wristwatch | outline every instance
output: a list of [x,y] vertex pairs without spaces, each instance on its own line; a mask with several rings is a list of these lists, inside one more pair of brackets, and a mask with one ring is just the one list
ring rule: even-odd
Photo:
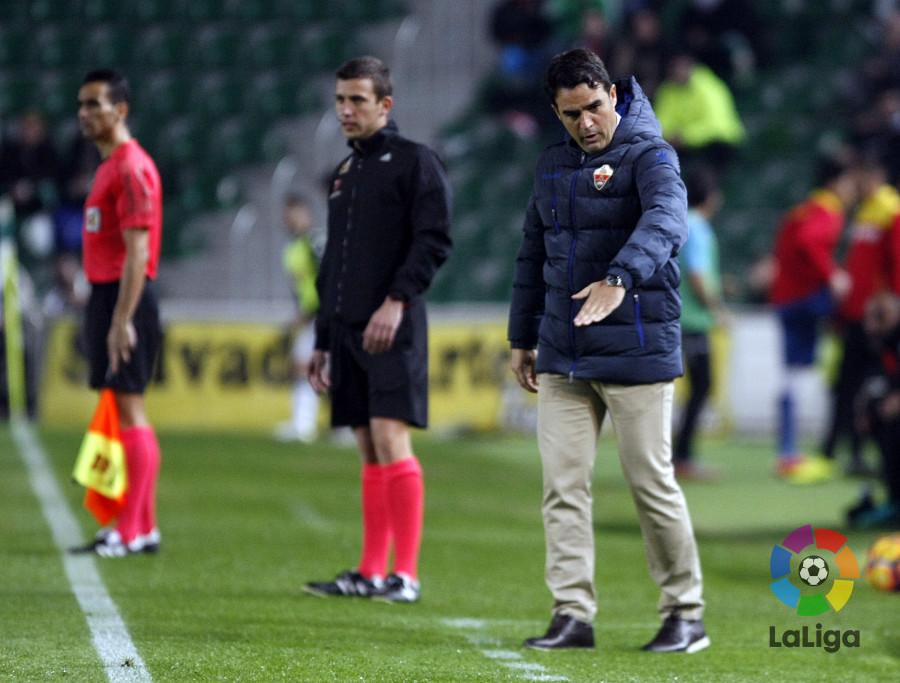
[[608,286],[616,287],[620,287],[624,288],[625,286],[623,279],[617,275],[609,274],[605,277],[605,281]]

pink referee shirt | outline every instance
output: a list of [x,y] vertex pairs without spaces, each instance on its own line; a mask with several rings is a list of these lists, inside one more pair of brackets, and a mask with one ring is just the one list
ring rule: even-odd
[[108,283],[120,280],[126,253],[123,231],[136,228],[149,230],[149,257],[146,270],[147,278],[156,279],[162,232],[162,195],[161,180],[155,163],[136,140],[132,139],[116,148],[108,158],[98,167],[91,190],[85,203],[83,234],[83,262],[87,279],[93,283]]

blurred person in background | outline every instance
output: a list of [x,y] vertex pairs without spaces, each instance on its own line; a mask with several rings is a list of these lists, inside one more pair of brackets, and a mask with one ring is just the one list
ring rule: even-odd
[[840,360],[831,393],[830,422],[823,442],[821,456],[806,459],[788,478],[795,483],[813,483],[832,478],[836,473],[835,455],[840,441],[846,438],[850,447],[849,474],[867,474],[868,470],[863,459],[863,439],[856,426],[853,400],[869,377],[880,373],[881,363],[863,329],[863,317],[867,303],[877,291],[890,290],[900,295],[900,194],[895,187],[887,182],[885,166],[876,158],[864,157],[858,170],[860,202],[850,226],[849,243],[844,266],[850,278],[850,288],[836,315],[836,330],[841,346]]
[[60,166],[59,154],[49,133],[44,115],[39,110],[30,110],[23,114],[16,125],[0,144],[0,195],[7,194],[13,199],[17,219],[20,223],[26,218],[39,211],[50,211],[57,201],[56,185]]
[[[330,391],[332,427],[352,426],[362,461],[361,483],[363,538],[360,564],[329,581],[307,583],[303,590],[319,596],[359,596],[390,602],[409,603],[419,601],[418,558],[424,519],[424,483],[421,465],[412,448],[411,427],[426,428],[428,417],[428,365],[426,308],[423,296],[437,271],[450,254],[451,189],[444,165],[430,148],[402,137],[390,116],[393,103],[391,75],[385,63],[374,57],[360,57],[343,64],[336,74],[335,111],[351,151],[330,178],[327,241],[317,282],[321,306],[316,321],[316,343],[308,373],[310,384],[319,392]],[[385,578],[392,546],[394,570]]]
[[773,269],[769,300],[776,308],[782,331],[784,376],[778,409],[780,433],[778,437],[777,470],[780,475],[787,476],[797,471],[806,459],[798,449],[796,420],[796,397],[802,374],[814,366],[821,328],[832,316],[851,288],[850,276],[836,262],[835,251],[844,228],[846,213],[856,202],[858,193],[857,172],[853,161],[836,154],[828,156],[820,161],[815,180],[815,188],[808,199],[790,209],[779,226],[773,250]]
[[654,109],[662,127],[663,136],[677,151],[682,165],[687,172],[695,163],[716,169],[721,179],[725,177],[747,135],[737,110],[733,95],[728,85],[707,66],[699,62],[687,51],[678,51],[669,59],[666,79],[661,83],[653,100]]
[[161,341],[161,328],[154,282],[157,275],[162,233],[162,193],[160,176],[153,160],[131,135],[127,121],[132,96],[127,79],[118,71],[103,69],[90,72],[84,78],[78,94],[78,120],[82,134],[97,146],[102,159],[86,202],[83,235],[83,266],[91,288],[85,316],[85,334],[92,389],[111,388],[114,392],[120,420],[120,434],[125,454],[128,484],[124,507],[117,517],[114,528],[101,530],[93,543],[73,550],[108,557],[159,551],[160,535],[156,521],[156,488],[160,464],[160,451],[156,435],[146,412],[144,398]]
[[312,244],[313,213],[308,201],[298,194],[289,194],[283,203],[284,219],[290,240],[283,251],[282,259],[285,272],[289,275],[293,286],[292,290],[295,306],[295,316],[291,329],[292,342],[291,395],[291,418],[276,429],[276,438],[282,441],[312,442],[316,438],[319,407],[319,396],[310,384],[307,375],[307,368],[312,357],[315,343],[315,330],[314,319],[319,307],[319,297],[316,288],[316,279],[318,272],[318,259]]
[[720,474],[715,468],[697,463],[694,451],[694,441],[698,421],[713,385],[710,337],[710,331],[726,317],[723,302],[718,243],[711,221],[722,206],[723,195],[714,172],[706,168],[696,168],[685,176],[688,204],[689,237],[679,253],[678,258],[681,274],[682,313],[681,317],[682,347],[689,380],[689,393],[676,434],[673,458],[676,474],[679,478],[709,480],[717,478]]
[[659,13],[651,7],[642,6],[626,16],[624,35],[616,41],[611,54],[611,67],[618,73],[632,75],[639,82],[644,93],[651,101],[655,96],[656,90],[665,78],[667,60],[670,50],[663,29]]
[[493,6],[490,16],[489,35],[499,51],[497,64],[484,92],[487,109],[500,115],[508,129],[520,137],[529,138],[538,135],[542,129],[552,123],[540,98],[536,97],[532,85],[540,76],[544,64],[552,53],[555,40],[554,27],[547,15],[544,0],[501,0]]
[[895,293],[884,291],[876,294],[867,302],[863,323],[867,338],[881,357],[883,366],[880,376],[871,379],[866,383],[856,399],[858,426],[861,431],[870,435],[878,445],[881,457],[882,475],[888,498],[881,504],[875,504],[870,491],[864,491],[862,498],[848,513],[848,522],[855,528],[897,528],[900,524],[900,298]]
[[546,582],[553,596],[552,619],[545,635],[527,639],[524,647],[545,650],[595,647],[593,621],[598,608],[594,579],[595,548],[592,509],[592,476],[601,426],[608,412],[614,427],[621,464],[637,508],[650,573],[661,592],[657,607],[662,623],[655,637],[641,649],[656,652],[695,652],[710,645],[703,622],[702,573],[690,515],[672,463],[671,443],[674,379],[683,373],[680,337],[677,253],[688,236],[686,195],[675,150],[663,140],[650,104],[634,77],[612,81],[601,59],[589,51],[577,49],[554,56],[544,78],[544,91],[568,135],[565,141],[546,148],[536,164],[534,190],[527,208],[515,270],[508,328],[512,369],[522,389],[538,394],[537,436],[543,465],[543,513],[546,541]]

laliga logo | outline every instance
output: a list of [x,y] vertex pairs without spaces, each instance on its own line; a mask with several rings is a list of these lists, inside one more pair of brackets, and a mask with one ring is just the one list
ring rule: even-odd
[[[810,524],[791,531],[780,546],[775,544],[770,559],[770,570],[773,581],[769,587],[779,600],[802,616],[816,616],[832,610],[840,611],[848,601],[853,589],[853,580],[860,577],[858,561],[846,543],[846,536],[829,529],[812,529]],[[770,627],[770,647],[822,647],[829,652],[836,652],[842,645],[859,648],[860,637],[859,630],[849,630],[842,633],[837,630],[822,631],[822,625],[817,623],[814,638],[806,625],[802,629],[785,631],[780,641],[776,637],[775,626]],[[796,565],[797,582],[792,581],[792,564]]]
[[[779,600],[802,616],[815,616],[833,609],[837,611],[843,608],[850,596],[853,588],[853,579],[859,578],[859,565],[850,548],[845,545],[847,538],[840,533],[826,529],[816,529],[814,533],[810,524],[796,529],[787,536],[781,546],[774,546],[770,560],[771,577],[776,580],[769,586]],[[806,586],[822,589],[814,594],[801,595],[801,588],[794,585],[790,579],[792,573],[791,560],[795,557],[801,557],[798,570],[799,578]],[[830,575],[829,564],[821,555],[804,551],[811,550],[814,542],[816,551],[825,551],[833,554],[833,561],[837,566],[839,578],[834,578],[829,591],[825,593]]]

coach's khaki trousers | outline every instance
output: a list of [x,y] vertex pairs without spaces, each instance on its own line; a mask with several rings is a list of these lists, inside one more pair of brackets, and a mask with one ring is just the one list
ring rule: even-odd
[[[539,375],[538,408],[538,439],[543,465],[543,515],[546,539],[546,580],[554,599],[553,614],[565,614],[590,623],[598,610],[594,582],[595,553],[592,520],[592,480],[600,428],[608,411],[617,440],[620,461],[638,511],[651,578],[660,586],[662,592],[658,607],[663,617],[677,610],[684,619],[699,619],[703,611],[701,568],[690,516],[682,490],[675,478],[671,458],[672,382],[632,386],[612,385],[545,373]],[[605,563],[616,563],[616,557],[603,557]],[[627,586],[615,586],[609,591],[627,590]]]

